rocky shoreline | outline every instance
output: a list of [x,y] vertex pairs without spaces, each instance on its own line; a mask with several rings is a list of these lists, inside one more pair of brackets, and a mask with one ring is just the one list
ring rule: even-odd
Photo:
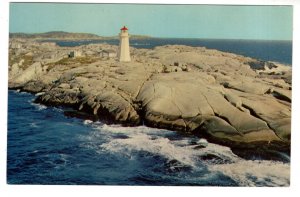
[[[35,102],[51,106],[65,106],[75,109],[67,113],[79,116],[88,116],[94,120],[98,119],[113,123],[118,123],[129,126],[144,124],[151,127],[169,129],[206,138],[212,142],[228,146],[242,154],[240,150],[249,149],[255,150],[266,154],[278,150],[289,154],[290,150],[291,126],[291,79],[292,67],[273,62],[266,62],[230,53],[198,47],[193,47],[178,45],[169,45],[157,47],[153,49],[139,49],[131,48],[132,61],[127,63],[119,62],[114,57],[104,57],[100,55],[101,50],[117,50],[117,46],[105,44],[93,44],[76,47],[60,47],[52,43],[45,42],[41,43],[33,39],[23,39],[11,38],[9,53],[9,88],[34,93],[38,95]],[[80,56],[71,58],[68,53],[75,50],[80,52]]]

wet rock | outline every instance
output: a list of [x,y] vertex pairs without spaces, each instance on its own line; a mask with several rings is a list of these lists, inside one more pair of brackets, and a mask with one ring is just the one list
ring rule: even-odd
[[258,70],[262,70],[265,69],[266,62],[264,61],[254,60],[256,61],[252,61],[248,63],[252,69]]
[[201,139],[192,141],[190,144],[193,145],[197,145],[193,148],[195,149],[199,149],[206,148],[208,145],[208,143],[206,139],[202,138]]
[[176,173],[184,171],[188,171],[192,170],[192,167],[188,165],[183,164],[178,161],[174,159],[169,161],[165,164],[165,166],[166,170],[170,173]]
[[29,92],[34,93],[38,93],[45,89],[47,89],[45,88],[49,85],[42,83],[44,82],[38,81],[31,81],[27,82],[23,87],[23,90]]
[[212,153],[205,153],[207,154],[200,155],[199,158],[200,159],[206,162],[209,162],[211,164],[229,164],[234,162],[231,159],[224,156],[223,157]]

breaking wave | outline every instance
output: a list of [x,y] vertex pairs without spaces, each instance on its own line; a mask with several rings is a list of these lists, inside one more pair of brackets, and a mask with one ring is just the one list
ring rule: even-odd
[[31,101],[31,105],[33,105],[38,111],[43,110],[47,108],[47,106],[40,104],[35,103]]
[[105,140],[104,142],[92,147],[90,142],[88,148],[92,148],[101,153],[106,152],[112,154],[131,159],[137,159],[142,153],[143,157],[160,158],[159,162],[164,163],[163,167],[169,172],[173,172],[182,173],[182,171],[186,171],[185,179],[189,179],[201,183],[207,174],[206,181],[216,181],[220,176],[229,180],[230,185],[245,186],[288,186],[290,183],[290,164],[277,161],[259,160],[246,160],[237,156],[227,147],[207,142],[206,140],[191,136],[182,136],[175,132],[167,130],[151,128],[145,126],[131,127],[123,127],[119,125],[108,125],[97,122],[85,121],[84,124],[89,124],[94,128],[92,134],[88,138],[96,141],[100,138]]

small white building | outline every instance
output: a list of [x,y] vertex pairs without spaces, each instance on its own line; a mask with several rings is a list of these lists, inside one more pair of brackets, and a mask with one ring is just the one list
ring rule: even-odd
[[115,50],[111,49],[106,49],[108,50],[103,50],[100,52],[100,56],[103,57],[113,58],[117,56],[117,54]]
[[82,55],[81,51],[71,51],[68,56],[70,58],[81,57]]

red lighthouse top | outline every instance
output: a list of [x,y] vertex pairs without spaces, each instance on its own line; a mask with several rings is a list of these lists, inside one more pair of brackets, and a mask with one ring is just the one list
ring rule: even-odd
[[128,27],[127,29],[124,25],[123,28],[120,29],[123,31],[128,30]]

